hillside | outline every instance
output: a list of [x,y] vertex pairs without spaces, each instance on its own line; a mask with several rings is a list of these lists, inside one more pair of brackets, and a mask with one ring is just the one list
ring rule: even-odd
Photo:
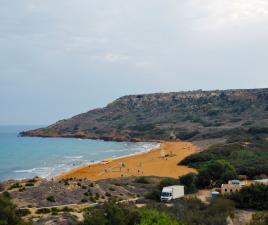
[[243,136],[268,133],[268,89],[252,89],[248,90],[201,91],[161,93],[138,95],[131,95],[122,97],[107,105],[106,107],[92,110],[88,112],[80,114],[69,119],[65,119],[57,122],[47,127],[20,133],[23,136],[58,137],[72,137],[96,139],[123,141],[140,141],[163,140],[177,139],[186,140],[197,140],[215,138],[224,138],[233,137],[239,135]]

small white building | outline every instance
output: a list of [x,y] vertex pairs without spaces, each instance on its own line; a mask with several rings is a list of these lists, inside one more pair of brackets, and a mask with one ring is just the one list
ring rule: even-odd
[[259,180],[254,180],[255,185],[256,184],[259,184],[268,185],[268,179],[261,179]]

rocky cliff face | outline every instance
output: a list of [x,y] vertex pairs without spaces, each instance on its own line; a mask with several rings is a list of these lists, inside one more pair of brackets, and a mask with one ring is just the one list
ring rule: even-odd
[[192,140],[242,135],[254,135],[257,133],[268,133],[266,129],[268,126],[268,89],[253,89],[249,90],[201,91],[162,93],[124,96],[107,105],[106,107],[80,114],[69,119],[62,120],[48,127],[30,131],[22,132],[21,136],[62,137],[73,137],[97,139],[123,141],[140,141],[163,140],[177,139]]

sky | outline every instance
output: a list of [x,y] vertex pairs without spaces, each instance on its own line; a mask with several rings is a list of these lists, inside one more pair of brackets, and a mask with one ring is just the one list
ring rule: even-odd
[[206,90],[240,88],[259,88],[268,87],[268,0],[119,0],[0,0],[0,125],[42,125],[50,124],[97,107],[102,107],[122,95],[159,92],[182,91],[201,89]]

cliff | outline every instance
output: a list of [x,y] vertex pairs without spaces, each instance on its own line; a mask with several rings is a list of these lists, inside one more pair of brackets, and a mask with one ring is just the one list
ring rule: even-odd
[[58,137],[71,137],[110,140],[123,141],[141,141],[164,140],[176,139],[187,140],[198,140],[203,139],[229,137],[241,135],[253,135],[257,134],[268,133],[268,89],[249,89],[247,90],[201,91],[161,93],[138,95],[131,95],[122,97],[107,105],[106,107],[92,110],[88,112],[80,114],[69,119],[65,119],[57,122],[45,128],[22,132],[21,136]]

